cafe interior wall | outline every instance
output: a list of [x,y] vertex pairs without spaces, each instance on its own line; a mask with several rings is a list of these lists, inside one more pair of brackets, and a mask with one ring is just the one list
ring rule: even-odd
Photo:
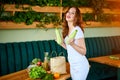
[[[0,29],[0,43],[15,42],[20,42],[31,41],[46,40],[51,40],[55,39],[55,32],[54,28],[51,28],[47,30],[43,29],[37,29],[39,28],[35,29],[36,28],[32,29],[12,29],[14,30],[10,29]],[[105,26],[107,27],[103,26],[105,27],[101,26],[103,27],[87,27],[83,28],[85,29],[84,35],[85,33],[85,37],[97,37],[112,36],[120,36],[120,25],[119,27],[113,26],[114,27]],[[113,6],[110,5],[111,8],[114,7],[119,9],[119,6],[117,5],[113,5],[113,2],[112,4]],[[118,2],[120,1],[118,0],[114,0],[117,1],[118,1],[117,3],[119,4]]]
[[[54,40],[55,38],[55,30],[54,28],[46,29],[40,29],[36,28],[38,29],[18,29],[10,30],[12,29],[8,30],[0,30],[0,43],[16,42],[20,42],[31,41],[46,40]],[[91,27],[89,28],[88,27],[84,28],[85,32],[84,33],[85,37],[97,37],[112,36],[120,36],[120,27]]]

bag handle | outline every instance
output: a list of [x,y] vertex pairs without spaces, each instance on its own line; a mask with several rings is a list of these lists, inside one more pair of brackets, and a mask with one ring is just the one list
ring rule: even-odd
[[65,53],[64,52],[60,52],[58,55],[56,51],[52,51],[50,55],[49,56],[50,58],[54,57],[51,55],[55,54],[54,58],[55,57],[60,56],[65,56]]
[[65,56],[65,53],[64,52],[60,52],[59,55],[60,56]]
[[57,56],[57,52],[56,51],[52,51],[50,55],[50,59],[54,53],[56,58]]

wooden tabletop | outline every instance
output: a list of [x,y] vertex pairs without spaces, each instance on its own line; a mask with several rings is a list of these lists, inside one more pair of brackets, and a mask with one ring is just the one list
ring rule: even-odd
[[[70,74],[68,72],[67,74],[63,74],[59,77],[61,78],[55,79],[53,80],[66,80],[70,78]],[[24,80],[34,80],[28,77],[28,78]]]
[[[70,78],[70,67],[69,63],[66,63],[66,69],[67,73],[65,74],[61,74],[59,78],[57,79],[53,79],[56,80],[66,80]],[[28,78],[24,80],[34,80],[28,77]]]
[[70,73],[62,75],[61,75],[59,79],[54,79],[57,80],[66,80],[70,78]]
[[[0,76],[0,80],[31,80],[33,79],[29,78],[28,71],[29,70],[25,69],[23,70],[22,70],[9,74],[2,76]],[[60,77],[60,78],[54,80],[68,80],[66,79],[70,78],[70,68],[69,63],[66,63],[66,69],[67,73],[66,74],[62,74]]]
[[98,57],[91,58],[87,59],[90,61],[99,63],[104,64],[115,67],[120,68],[120,54],[114,54],[116,55],[111,55]]

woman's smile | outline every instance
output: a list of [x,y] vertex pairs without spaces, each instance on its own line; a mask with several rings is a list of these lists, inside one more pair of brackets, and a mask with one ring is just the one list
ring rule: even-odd
[[75,16],[75,12],[76,12],[75,8],[71,8],[66,14],[66,20],[69,21],[73,21]]
[[65,17],[69,19],[71,18],[68,14],[68,16]]

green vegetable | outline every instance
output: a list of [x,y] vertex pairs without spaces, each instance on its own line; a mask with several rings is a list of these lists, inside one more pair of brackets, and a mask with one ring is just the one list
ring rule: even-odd
[[109,56],[110,59],[119,60],[120,58],[116,56]]
[[42,61],[38,58],[36,58],[32,60],[32,64],[37,64],[37,62]]
[[35,79],[40,78],[41,79],[45,77],[47,73],[45,69],[41,66],[34,66],[36,67],[32,67],[29,72],[29,74],[30,78]]
[[41,80],[54,80],[53,74],[51,74],[47,73],[46,76]]
[[59,30],[58,29],[57,27],[55,30],[57,41],[57,43],[61,45],[62,41],[62,37]]
[[76,30],[74,31],[69,35],[67,40],[66,41],[67,44],[69,44],[69,40],[72,39],[74,39],[78,31],[79,30]]

